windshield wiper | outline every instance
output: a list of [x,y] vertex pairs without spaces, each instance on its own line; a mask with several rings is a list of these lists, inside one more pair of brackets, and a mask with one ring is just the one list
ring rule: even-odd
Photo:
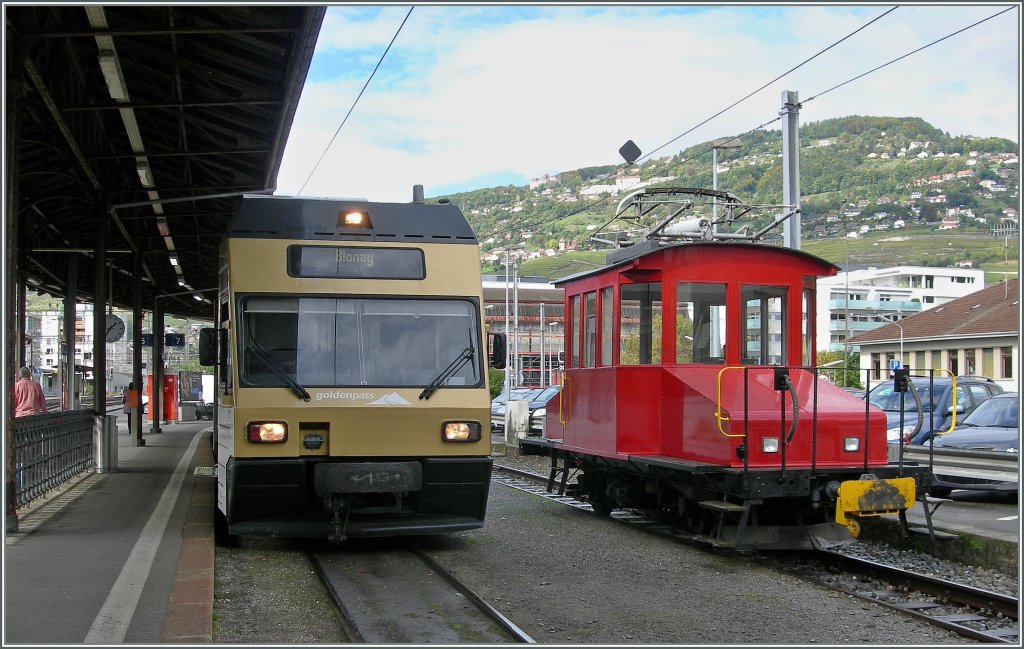
[[297,396],[307,402],[311,401],[311,395],[300,385],[271,358],[269,354],[253,336],[250,336],[250,342],[251,348],[254,353],[268,368],[284,380]]
[[432,381],[425,388],[419,395],[419,399],[429,399],[432,394],[450,377],[460,370],[474,355],[474,351],[472,347],[467,347],[460,352],[459,356]]

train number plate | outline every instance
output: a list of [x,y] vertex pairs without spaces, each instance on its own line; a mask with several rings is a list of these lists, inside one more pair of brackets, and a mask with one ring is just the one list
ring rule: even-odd
[[316,466],[314,475],[316,491],[320,493],[384,492],[398,492],[420,490],[422,482],[421,465],[417,462],[369,462],[365,463],[321,463]]

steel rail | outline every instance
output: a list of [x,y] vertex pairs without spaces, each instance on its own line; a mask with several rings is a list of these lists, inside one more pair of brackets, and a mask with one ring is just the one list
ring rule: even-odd
[[918,573],[893,566],[878,563],[825,550],[818,550],[819,554],[825,556],[830,563],[836,564],[845,570],[850,569],[865,573],[892,583],[908,586],[917,591],[931,595],[944,598],[957,603],[975,608],[992,610],[1014,620],[1018,620],[1018,598],[1004,594],[973,587]]
[[339,594],[324,571],[313,549],[305,549],[304,554],[309,565],[327,593],[340,623],[344,636],[343,640],[347,643],[358,644],[365,644],[366,642],[357,629],[346,610]]
[[[418,548],[407,547],[406,550],[439,576],[463,597],[467,599],[493,623],[517,643],[536,644],[535,640],[500,612],[493,607],[450,572]],[[337,590],[318,559],[316,550],[308,549],[305,553],[307,560],[325,589],[341,622],[346,642],[363,644],[367,642],[359,631],[357,626],[348,612],[340,594]]]
[[411,552],[437,574],[443,578],[459,592],[471,601],[493,621],[513,637],[518,643],[537,644],[535,640],[473,591],[456,577],[421,550],[416,548],[410,548]]

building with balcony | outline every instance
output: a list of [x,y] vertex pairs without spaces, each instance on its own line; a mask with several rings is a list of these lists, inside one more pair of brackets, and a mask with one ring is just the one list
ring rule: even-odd
[[1019,280],[1011,279],[905,318],[897,324],[891,323],[851,338],[849,343],[860,348],[860,368],[869,370],[871,381],[888,379],[890,360],[900,360],[903,367],[909,367],[912,375],[926,376],[930,370],[943,370],[955,375],[973,375],[991,378],[1008,391],[1019,391]]
[[872,268],[842,272],[833,277],[820,278],[817,283],[816,324],[817,350],[822,351],[839,351],[845,348],[847,340],[893,321],[919,313],[975,292],[984,287],[984,271],[977,269],[901,266],[889,268]]

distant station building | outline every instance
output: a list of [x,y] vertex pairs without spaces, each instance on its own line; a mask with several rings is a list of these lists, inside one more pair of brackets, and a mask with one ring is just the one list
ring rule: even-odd
[[560,359],[564,348],[564,291],[551,284],[547,278],[497,275],[483,275],[485,322],[492,333],[509,333],[508,343],[511,356],[510,369],[513,373],[513,385],[542,386],[561,383]]
[[817,347],[821,351],[842,351],[849,339],[887,324],[963,297],[984,288],[984,271],[978,269],[905,266],[887,268],[872,268],[842,272],[833,277],[820,278],[817,283],[816,324]]

